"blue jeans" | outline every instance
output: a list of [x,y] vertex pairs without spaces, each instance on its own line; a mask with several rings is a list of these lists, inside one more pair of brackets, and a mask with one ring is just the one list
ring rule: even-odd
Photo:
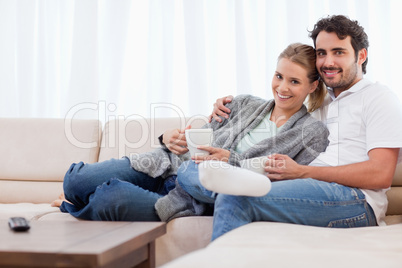
[[120,221],[161,221],[156,213],[154,206],[157,200],[168,193],[175,185],[175,175],[165,180],[162,177],[154,178],[133,169],[128,158],[125,157],[121,159],[113,159],[102,162],[90,164],[84,164],[83,162],[72,164],[65,176],[63,186],[66,200],[72,203],[63,202],[60,208],[61,212],[67,212],[78,218],[89,220]]
[[212,240],[231,230],[255,221],[266,221],[290,223],[324,227],[343,228],[373,226],[377,225],[374,212],[366,201],[364,194],[359,189],[312,179],[298,179],[273,182],[271,190],[267,195],[260,197],[236,196],[220,194],[213,200],[213,194],[201,185],[198,178],[198,168],[196,164],[186,163],[185,169],[180,167],[177,179],[182,188],[195,198],[200,201],[209,203],[215,201]]
[[201,202],[209,204],[215,204],[215,198],[216,194],[213,192],[208,190],[202,186],[199,180],[198,171],[198,165],[193,161],[186,161],[181,164],[178,170],[177,175],[177,181],[180,186],[190,195],[195,199]]

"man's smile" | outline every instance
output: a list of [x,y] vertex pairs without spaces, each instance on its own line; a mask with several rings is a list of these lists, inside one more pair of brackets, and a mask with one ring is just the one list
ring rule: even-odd
[[342,71],[341,69],[322,69],[322,71],[326,77],[333,77]]

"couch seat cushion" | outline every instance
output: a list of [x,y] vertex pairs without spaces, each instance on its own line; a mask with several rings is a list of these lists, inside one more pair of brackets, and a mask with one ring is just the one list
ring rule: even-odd
[[167,264],[165,267],[292,267],[307,268],[315,267],[319,268],[328,267],[401,267],[402,259],[402,223],[379,227],[370,227],[347,229],[334,229],[299,225],[267,222],[255,222],[232,231],[217,239],[204,249],[193,252]]
[[49,203],[36,204],[30,203],[18,203],[14,204],[0,204],[0,220],[6,220],[11,217],[24,217],[29,220],[36,220],[45,215],[51,213],[60,212],[59,208],[51,207]]

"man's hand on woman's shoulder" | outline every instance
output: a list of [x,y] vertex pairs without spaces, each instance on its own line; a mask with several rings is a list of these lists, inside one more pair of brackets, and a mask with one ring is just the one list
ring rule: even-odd
[[218,116],[221,116],[225,118],[229,118],[230,109],[225,106],[226,104],[231,102],[233,100],[233,96],[231,95],[217,99],[213,106],[214,106],[212,113],[208,118],[210,123],[212,120],[213,119],[220,123],[223,120]]

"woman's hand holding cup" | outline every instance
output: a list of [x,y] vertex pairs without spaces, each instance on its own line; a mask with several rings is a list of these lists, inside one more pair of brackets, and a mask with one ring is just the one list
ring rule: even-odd
[[186,153],[189,151],[187,147],[187,144],[185,134],[185,130],[190,129],[191,129],[191,126],[187,126],[184,130],[177,129],[173,129],[165,131],[163,135],[163,140],[162,140],[166,147],[173,153],[177,155],[181,155]]

